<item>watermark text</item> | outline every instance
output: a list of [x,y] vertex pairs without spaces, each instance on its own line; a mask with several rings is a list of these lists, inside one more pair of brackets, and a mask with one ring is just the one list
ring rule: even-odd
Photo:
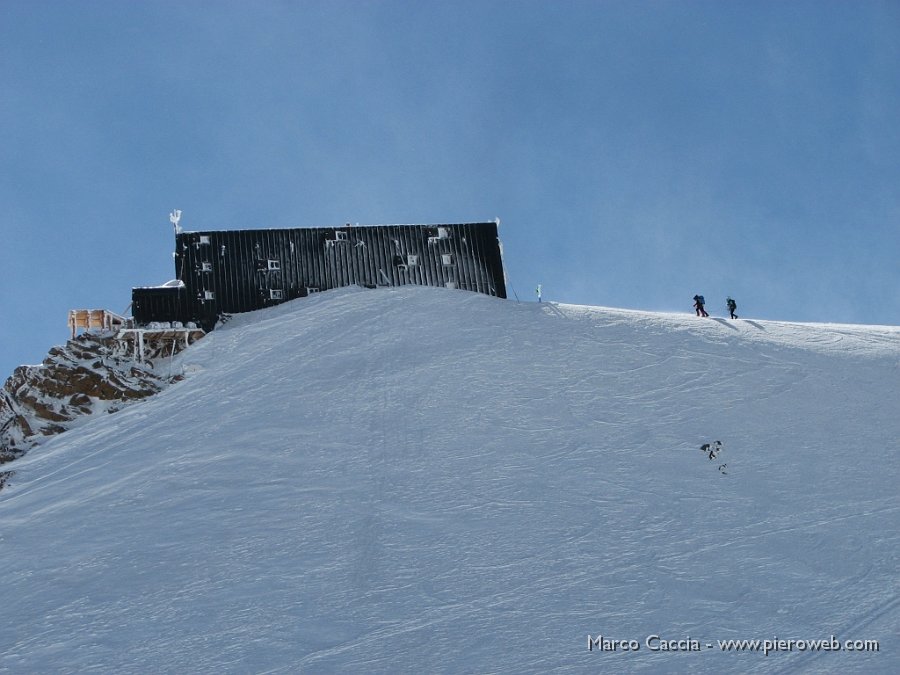
[[829,638],[813,639],[779,638],[775,635],[770,639],[736,639],[705,641],[690,637],[669,639],[659,635],[649,635],[641,640],[616,638],[601,635],[588,635],[588,650],[603,652],[636,652],[642,649],[651,652],[696,652],[713,649],[725,652],[760,652],[765,656],[780,652],[818,652],[822,651],[871,652],[880,652],[880,645],[877,640],[863,639],[840,640],[832,634]]

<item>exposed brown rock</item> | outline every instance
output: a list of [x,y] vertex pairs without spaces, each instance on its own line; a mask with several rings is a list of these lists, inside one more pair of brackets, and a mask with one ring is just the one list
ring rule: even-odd
[[[18,366],[0,390],[0,465],[20,457],[42,438],[64,432],[74,419],[102,408],[111,413],[130,403],[153,395],[169,384],[183,378],[180,374],[172,374],[159,367],[163,361],[182,350],[184,343],[154,342],[151,336],[145,336],[146,357],[142,363],[135,362],[129,345],[116,339],[114,334],[85,333],[68,341],[66,345],[52,347],[40,366]],[[7,484],[13,471],[0,472],[0,488]],[[98,403],[116,401],[114,405]]]

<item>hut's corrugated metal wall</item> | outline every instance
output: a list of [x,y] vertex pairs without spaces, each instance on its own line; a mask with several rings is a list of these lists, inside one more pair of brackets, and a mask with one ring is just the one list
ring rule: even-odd
[[[176,277],[184,283],[183,289],[133,289],[133,314],[140,326],[153,321],[196,321],[210,328],[221,314],[251,311],[323,290],[352,285],[372,287],[411,284],[459,288],[503,298],[507,297],[496,222],[436,225],[404,225],[298,229],[189,232],[177,234],[175,255]],[[171,318],[162,318],[168,302]]]
[[136,288],[132,289],[132,313],[139,325],[146,325],[153,322],[170,322],[174,321],[187,322],[195,319],[190,315],[186,297],[185,287],[165,287]]

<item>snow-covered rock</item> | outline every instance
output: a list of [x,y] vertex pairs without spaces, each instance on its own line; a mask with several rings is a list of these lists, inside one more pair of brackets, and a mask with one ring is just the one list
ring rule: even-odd
[[[52,348],[41,364],[18,367],[0,390],[0,465],[18,457],[43,439],[67,430],[85,416],[101,412],[114,413],[128,403],[151,396],[168,384],[179,379],[181,375],[170,370],[169,354],[162,354],[148,338],[147,357],[140,362],[135,360],[129,347],[112,333],[87,332],[73,338],[64,345]],[[9,476],[0,476],[0,488]]]

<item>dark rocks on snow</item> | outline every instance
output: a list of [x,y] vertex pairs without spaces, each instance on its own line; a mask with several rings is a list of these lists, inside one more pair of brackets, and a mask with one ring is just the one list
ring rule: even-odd
[[[85,333],[70,340],[65,345],[51,348],[40,366],[18,366],[0,390],[0,466],[23,455],[42,438],[66,431],[77,418],[100,411],[113,412],[128,404],[153,395],[169,384],[182,379],[181,375],[172,373],[165,366],[169,357],[180,351],[181,345],[172,346],[155,345],[148,339],[148,356],[143,363],[136,363],[127,346],[110,334]],[[0,488],[7,484],[12,471],[0,472]]]

